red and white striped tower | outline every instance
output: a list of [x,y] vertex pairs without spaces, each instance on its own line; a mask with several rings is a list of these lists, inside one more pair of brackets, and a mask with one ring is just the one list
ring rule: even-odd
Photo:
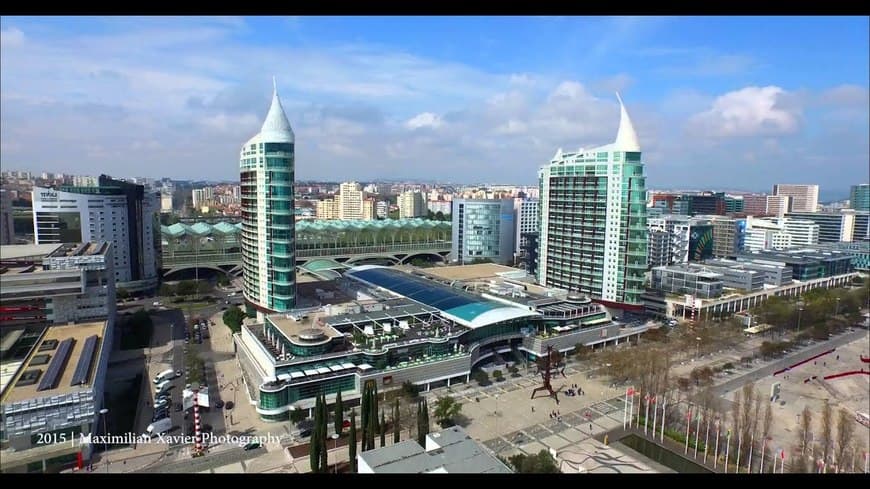
[[195,440],[194,453],[197,454],[202,453],[203,448],[202,443],[201,420],[199,411],[198,398],[198,389],[193,390],[193,401],[194,423],[194,430]]

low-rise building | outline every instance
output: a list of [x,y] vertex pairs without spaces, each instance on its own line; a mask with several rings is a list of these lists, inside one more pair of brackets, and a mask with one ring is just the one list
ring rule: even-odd
[[116,309],[115,282],[111,242],[72,244],[15,245],[0,246],[0,326],[36,324],[61,324],[110,318],[114,317]]
[[399,473],[512,473],[511,469],[488,451],[485,447],[470,438],[461,427],[456,426],[426,435],[425,448],[420,446],[414,439],[360,453],[357,455],[358,473],[364,474]]
[[[43,327],[16,327],[11,331],[4,330],[4,350],[3,371],[13,373],[4,376],[0,400],[0,438],[3,448],[0,452],[0,471],[5,472],[55,472],[91,458],[92,449],[91,435],[101,430],[100,410],[103,406],[105,377],[112,344],[113,320],[71,325]],[[5,345],[10,338],[15,338],[9,345]],[[17,358],[16,350],[24,352]]]

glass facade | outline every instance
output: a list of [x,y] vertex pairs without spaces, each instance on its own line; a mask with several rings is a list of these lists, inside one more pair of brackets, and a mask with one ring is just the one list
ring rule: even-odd
[[242,223],[241,246],[245,297],[260,308],[270,311],[283,312],[294,308],[296,291],[295,276],[295,247],[294,188],[295,148],[294,137],[275,92],[269,114],[261,132],[242,147],[240,154],[240,182]]
[[[561,159],[542,169],[539,175],[541,202],[541,219],[542,233],[539,245],[539,282],[546,285],[584,293],[607,300],[639,305],[647,266],[646,191],[640,152],[596,152],[598,153],[564,154]],[[614,285],[612,294],[604,293],[608,279]]]

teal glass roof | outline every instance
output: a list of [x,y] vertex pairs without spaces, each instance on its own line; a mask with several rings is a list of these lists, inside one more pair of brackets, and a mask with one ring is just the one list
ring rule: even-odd
[[[435,230],[450,231],[452,224],[447,221],[435,221],[423,219],[397,219],[393,220],[302,220],[295,223],[296,232],[303,234],[307,233],[352,231],[357,232],[389,230]],[[161,234],[173,237],[178,237],[186,234],[204,236],[216,233],[229,234],[238,234],[241,230],[241,223],[231,224],[223,221],[213,225],[203,222],[199,222],[192,225],[177,223],[170,226],[161,226]]]

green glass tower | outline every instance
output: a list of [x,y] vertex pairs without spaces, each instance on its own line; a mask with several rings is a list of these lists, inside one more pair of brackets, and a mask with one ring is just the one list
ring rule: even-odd
[[294,149],[295,137],[280,101],[275,84],[271,106],[260,132],[248,141],[242,148],[240,154],[240,181],[242,222],[241,245],[243,263],[244,295],[248,306],[256,310],[259,318],[268,313],[288,311],[295,307],[296,289],[295,284]]
[[618,95],[621,113],[616,141],[609,145],[567,153],[559,149],[549,164],[539,170],[540,205],[538,281],[543,285],[581,293],[614,305],[639,306],[644,288],[644,276],[647,266],[646,193],[644,171],[638,139],[626,109]]

